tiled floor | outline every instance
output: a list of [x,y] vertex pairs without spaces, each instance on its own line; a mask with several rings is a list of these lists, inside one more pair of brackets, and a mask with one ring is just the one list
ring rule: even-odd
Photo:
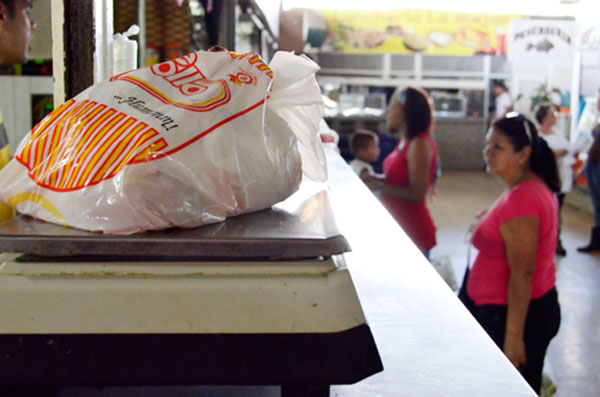
[[[600,255],[581,254],[576,251],[576,247],[587,243],[592,222],[592,216],[565,205],[563,212],[562,239],[568,255],[557,260],[557,286],[562,313],[562,321],[559,333],[551,343],[546,360],[546,371],[553,379],[557,387],[557,397],[583,397],[600,395]],[[505,188],[498,178],[482,173],[469,173],[445,172],[440,180],[437,200],[430,206],[438,228],[438,246],[432,251],[433,257],[450,255],[458,280],[462,280],[466,263],[467,246],[464,242],[464,234],[473,216],[490,205]]]

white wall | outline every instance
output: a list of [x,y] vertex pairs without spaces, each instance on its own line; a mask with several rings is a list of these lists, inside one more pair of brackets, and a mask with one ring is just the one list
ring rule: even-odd
[[13,156],[19,143],[32,127],[32,109],[31,96],[37,94],[52,94],[53,88],[52,77],[46,76],[0,76],[0,87],[2,87],[2,95],[0,95],[0,106],[11,148],[11,154]]
[[600,49],[596,49],[582,52],[581,84],[581,94],[585,96],[595,96],[600,88]]
[[[532,116],[530,111],[531,97],[534,93],[534,89],[545,83],[550,89],[557,88],[563,93],[570,92],[572,83],[572,76],[573,70],[571,66],[557,66],[552,64],[536,65],[522,65],[516,62],[513,66],[513,81],[511,89],[511,93],[515,99],[518,94],[522,94],[522,98],[514,105],[515,111]],[[555,101],[560,100],[557,97]]]
[[[514,109],[533,118],[535,109],[531,111],[531,98],[536,94],[536,90],[545,84],[549,94],[556,89],[561,92],[549,96],[554,104],[561,104],[561,94],[571,93],[579,76],[579,67],[576,61],[578,45],[578,30],[576,22],[571,20],[529,18],[511,21],[508,38],[509,52],[508,56],[513,66],[513,79],[511,87],[512,98],[522,97],[515,103]],[[572,107],[571,103],[563,103],[567,107]]]
[[51,6],[51,0],[36,0],[33,4],[31,12],[31,18],[35,21],[36,25],[33,38],[31,43],[32,49],[29,56],[33,59],[52,59],[52,41]]

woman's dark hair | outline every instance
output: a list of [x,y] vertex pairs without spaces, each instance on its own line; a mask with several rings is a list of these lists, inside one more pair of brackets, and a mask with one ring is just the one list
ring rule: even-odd
[[546,116],[549,109],[552,109],[552,106],[548,104],[543,104],[538,107],[536,112],[535,115],[536,120],[541,124]]
[[542,179],[550,189],[555,192],[560,192],[560,183],[555,156],[553,152],[548,146],[545,140],[539,137],[535,125],[525,117],[516,113],[508,113],[506,116],[498,120],[493,124],[493,128],[500,131],[508,138],[516,152],[520,151],[526,146],[531,146],[531,154],[529,160],[529,168]]
[[509,91],[508,90],[506,86],[503,81],[499,80],[494,80],[492,83],[493,86],[500,87],[505,91]]
[[407,139],[411,139],[424,132],[429,132],[432,120],[432,111],[427,93],[423,89],[412,87],[407,87],[405,91],[404,114],[406,126]]
[[8,10],[10,18],[12,18],[14,17],[15,7],[15,1],[17,0],[0,0],[0,3],[4,3]]

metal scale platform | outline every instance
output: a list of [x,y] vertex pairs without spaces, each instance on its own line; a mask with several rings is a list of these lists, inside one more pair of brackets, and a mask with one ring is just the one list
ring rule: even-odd
[[0,281],[0,384],[5,386],[50,385],[108,386],[119,385],[282,385],[282,395],[328,395],[330,384],[351,384],[382,370],[382,364],[342,254],[350,249],[334,222],[327,191],[320,185],[307,182],[289,199],[268,210],[232,218],[224,222],[189,230],[170,230],[123,236],[95,234],[20,217],[0,227]]

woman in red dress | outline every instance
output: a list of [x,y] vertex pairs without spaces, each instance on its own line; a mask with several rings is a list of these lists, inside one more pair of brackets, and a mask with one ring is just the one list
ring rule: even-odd
[[428,257],[431,249],[436,245],[435,226],[426,204],[427,194],[432,187],[437,168],[437,149],[431,134],[433,119],[429,98],[424,90],[412,87],[395,90],[387,112],[387,120],[390,130],[399,133],[400,137],[397,147],[384,161],[383,168],[386,177],[385,184],[382,189],[382,203],[421,251]]

